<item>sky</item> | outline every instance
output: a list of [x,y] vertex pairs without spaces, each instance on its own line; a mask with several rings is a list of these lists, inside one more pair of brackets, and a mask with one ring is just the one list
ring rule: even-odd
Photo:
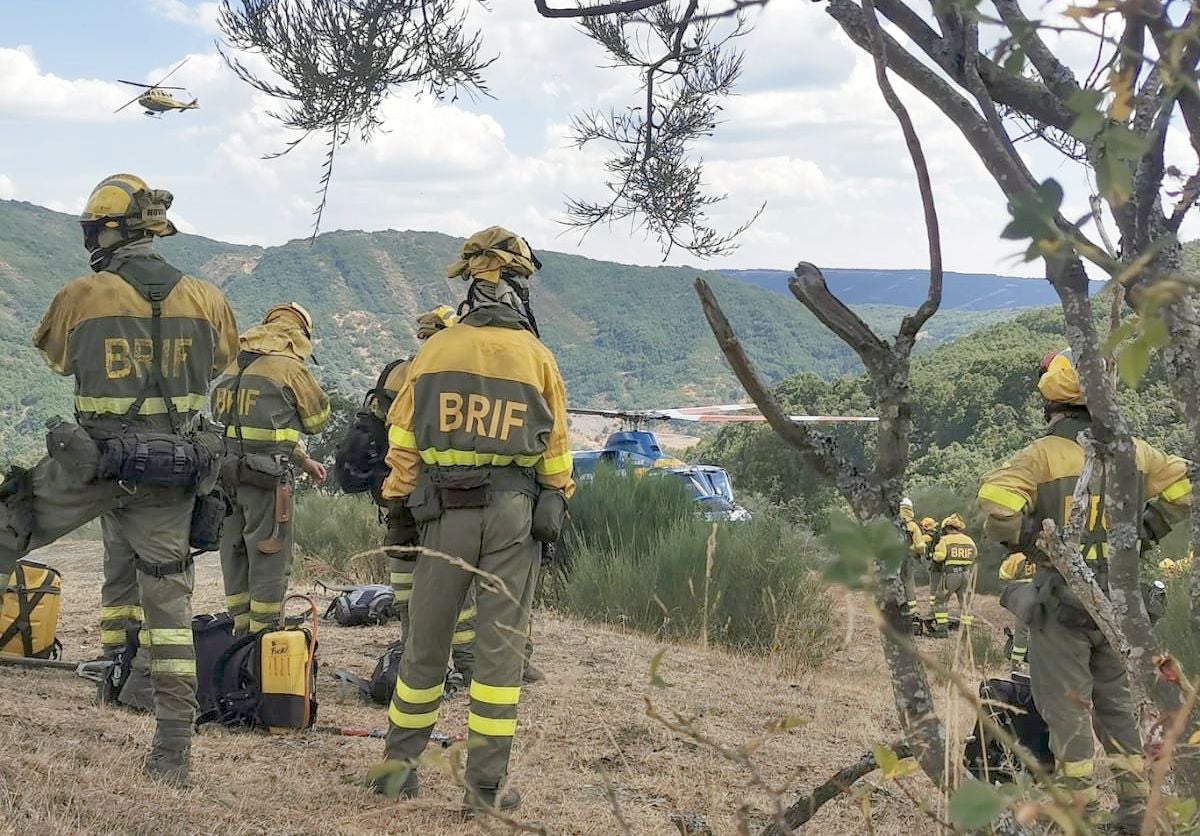
[[[324,147],[316,137],[281,159],[262,159],[295,138],[270,119],[271,102],[239,81],[218,57],[217,3],[182,0],[0,0],[0,195],[77,214],[92,186],[108,174],[127,170],[176,195],[171,215],[182,230],[237,243],[273,245],[308,236]],[[514,229],[537,247],[641,265],[664,261],[657,242],[625,224],[592,230],[585,238],[561,225],[566,197],[604,198],[603,147],[573,148],[568,120],[580,111],[633,104],[636,81],[625,73],[602,68],[605,56],[569,22],[542,20],[529,0],[495,0],[471,11],[483,32],[486,53],[497,57],[486,76],[492,97],[443,102],[401,91],[385,104],[383,128],[368,145],[355,141],[340,151],[322,229],[428,229],[462,236],[495,223]],[[852,45],[816,3],[777,0],[752,18],[757,28],[741,42],[747,53],[739,92],[725,104],[724,122],[700,149],[710,189],[729,196],[712,213],[719,228],[735,228],[765,202],[766,208],[731,255],[705,263],[709,267],[789,268],[800,260],[841,268],[926,268],[929,262],[919,197],[901,134],[875,86],[870,58]],[[1038,271],[1015,258],[1020,246],[998,236],[1008,219],[1000,193],[955,128],[911,90],[900,85],[926,146],[939,210],[947,270],[1032,275]],[[188,63],[169,81],[199,98],[201,109],[147,119],[137,105],[112,113],[137,92],[115,79],[155,82],[186,56]],[[1089,191],[1083,171],[1046,150],[1029,148],[1036,175],[1058,177],[1068,189],[1067,214],[1084,215]],[[696,257],[676,251],[667,264],[699,264]]]

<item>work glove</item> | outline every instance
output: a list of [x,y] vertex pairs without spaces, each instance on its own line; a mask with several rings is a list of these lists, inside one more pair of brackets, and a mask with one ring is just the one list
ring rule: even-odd
[[419,532],[417,524],[410,510],[403,499],[396,499],[389,503],[387,515],[387,534],[385,540],[385,546],[416,546],[419,541]]
[[532,521],[532,535],[535,540],[542,543],[557,543],[561,535],[563,525],[567,516],[567,500],[561,491],[550,489],[544,489],[540,491],[533,510]]

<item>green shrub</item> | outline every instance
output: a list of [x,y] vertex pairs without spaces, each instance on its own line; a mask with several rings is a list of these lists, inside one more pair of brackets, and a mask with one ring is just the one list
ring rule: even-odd
[[714,527],[696,517],[695,506],[673,481],[600,474],[594,482],[582,486],[573,501],[571,526],[564,540],[569,556],[546,595],[559,607],[586,619],[621,625],[668,639],[698,640],[702,637],[735,650],[774,656],[787,671],[820,663],[830,646],[832,605],[814,567],[824,556],[814,538],[773,512],[761,512],[748,522],[718,525],[709,564],[709,539]]
[[1194,677],[1200,672],[1200,637],[1193,631],[1190,619],[1190,572],[1168,580],[1165,612],[1156,626],[1156,633],[1168,650],[1176,657],[1187,674]]
[[344,578],[365,582],[384,582],[387,578],[384,557],[380,554],[363,555],[381,547],[385,530],[379,521],[377,506],[364,495],[351,495],[309,490],[297,497],[294,517],[297,572],[303,575],[339,575]]

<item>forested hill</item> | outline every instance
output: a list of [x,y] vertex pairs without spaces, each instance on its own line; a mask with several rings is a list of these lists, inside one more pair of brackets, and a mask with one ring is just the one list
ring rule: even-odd
[[[774,382],[800,370],[826,378],[856,371],[859,361],[797,303],[724,275],[690,268],[634,267],[543,251],[544,268],[535,279],[534,304],[545,341],[556,352],[572,403],[583,406],[674,406],[737,399],[742,396],[706,325],[691,285],[697,274],[707,278],[760,370]],[[415,346],[414,317],[439,303],[457,304],[466,290],[463,281],[445,279],[444,268],[455,258],[462,241],[440,233],[381,231],[323,233],[311,248],[305,240],[270,248],[236,245],[183,234],[161,241],[161,252],[179,268],[217,283],[227,292],[243,328],[255,321],[267,306],[292,299],[308,307],[316,317],[318,374],[325,387],[356,399],[386,361],[410,351]],[[0,200],[0,416],[0,461],[39,450],[43,421],[52,414],[70,415],[70,382],[52,376],[29,343],[29,334],[55,293],[66,281],[88,271],[76,218],[27,203]],[[994,320],[1003,311],[934,318],[923,335],[925,346],[952,338]],[[886,305],[860,309],[871,323],[893,331],[904,310]]]
[[[1036,389],[1040,360],[1048,351],[1066,347],[1060,310],[1042,307],[935,348],[912,360],[912,380],[914,426],[909,486],[920,513],[941,516],[957,510],[972,518],[975,514],[974,496],[981,476],[1045,430],[1042,403]],[[819,527],[826,512],[839,504],[830,490],[775,435],[761,428],[726,427],[703,445],[699,453],[703,460],[727,465],[739,491],[763,494],[794,509]],[[1136,391],[1121,387],[1118,394],[1133,432],[1171,452],[1185,454],[1188,449],[1185,426],[1175,413],[1175,399],[1155,363]],[[802,373],[783,382],[776,389],[789,408],[820,413],[853,412],[871,409],[865,378],[857,375],[830,382]],[[834,430],[849,449],[860,456],[872,433],[860,427]],[[1103,332],[1108,307],[1106,299],[1095,304],[1098,328]]]
[[[1050,285],[1043,280],[986,274],[946,272],[944,276],[942,311],[991,311],[1057,305],[1059,300]],[[915,308],[927,297],[929,274],[923,270],[881,270],[822,268],[830,287],[848,306],[887,305]],[[792,273],[782,270],[724,270],[725,274],[742,281],[790,297],[786,284]]]

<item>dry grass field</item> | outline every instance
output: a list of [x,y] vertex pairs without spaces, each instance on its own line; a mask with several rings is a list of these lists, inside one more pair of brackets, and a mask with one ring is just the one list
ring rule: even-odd
[[[815,785],[874,746],[897,737],[891,691],[874,631],[860,614],[839,633],[844,644],[823,668],[784,680],[767,661],[694,646],[669,645],[659,671],[670,687],[650,687],[649,667],[661,644],[643,636],[536,613],[536,661],[548,679],[523,691],[520,726],[510,780],[525,796],[519,818],[555,834],[673,834],[672,813],[699,814],[717,834],[738,832],[739,809],[744,807],[753,832],[769,821],[769,797],[751,788],[748,773],[707,748],[679,738],[645,714],[647,697],[667,716],[691,717],[706,737],[733,748],[760,734],[765,724],[789,716],[806,721],[789,732],[770,736],[752,757],[766,780],[792,796]],[[367,793],[361,779],[381,752],[381,741],[308,733],[276,737],[206,728],[194,740],[192,785],[185,790],[167,788],[145,780],[140,770],[153,722],[146,716],[96,705],[91,684],[62,671],[27,671],[3,666],[0,676],[0,831],[21,834],[462,834],[506,831],[495,823],[466,823],[457,812],[461,794],[448,775],[426,768],[420,800],[396,803]],[[328,671],[341,666],[366,675],[393,633],[390,628],[321,627],[320,725],[381,727],[386,710],[340,698]],[[75,542],[50,547],[38,555],[62,569],[65,589],[60,634],[68,660],[92,658],[98,650],[99,544]],[[931,828],[896,787],[869,777],[861,783],[877,833],[924,833]],[[843,798],[827,805],[808,827],[815,834],[867,833],[859,799]],[[195,612],[219,610],[222,595],[215,556],[207,555],[198,561]],[[465,698],[459,697],[443,713],[440,730],[458,733],[465,722]],[[984,620],[1000,621],[1000,610],[983,601]],[[919,780],[911,779],[914,791],[926,793]]]

